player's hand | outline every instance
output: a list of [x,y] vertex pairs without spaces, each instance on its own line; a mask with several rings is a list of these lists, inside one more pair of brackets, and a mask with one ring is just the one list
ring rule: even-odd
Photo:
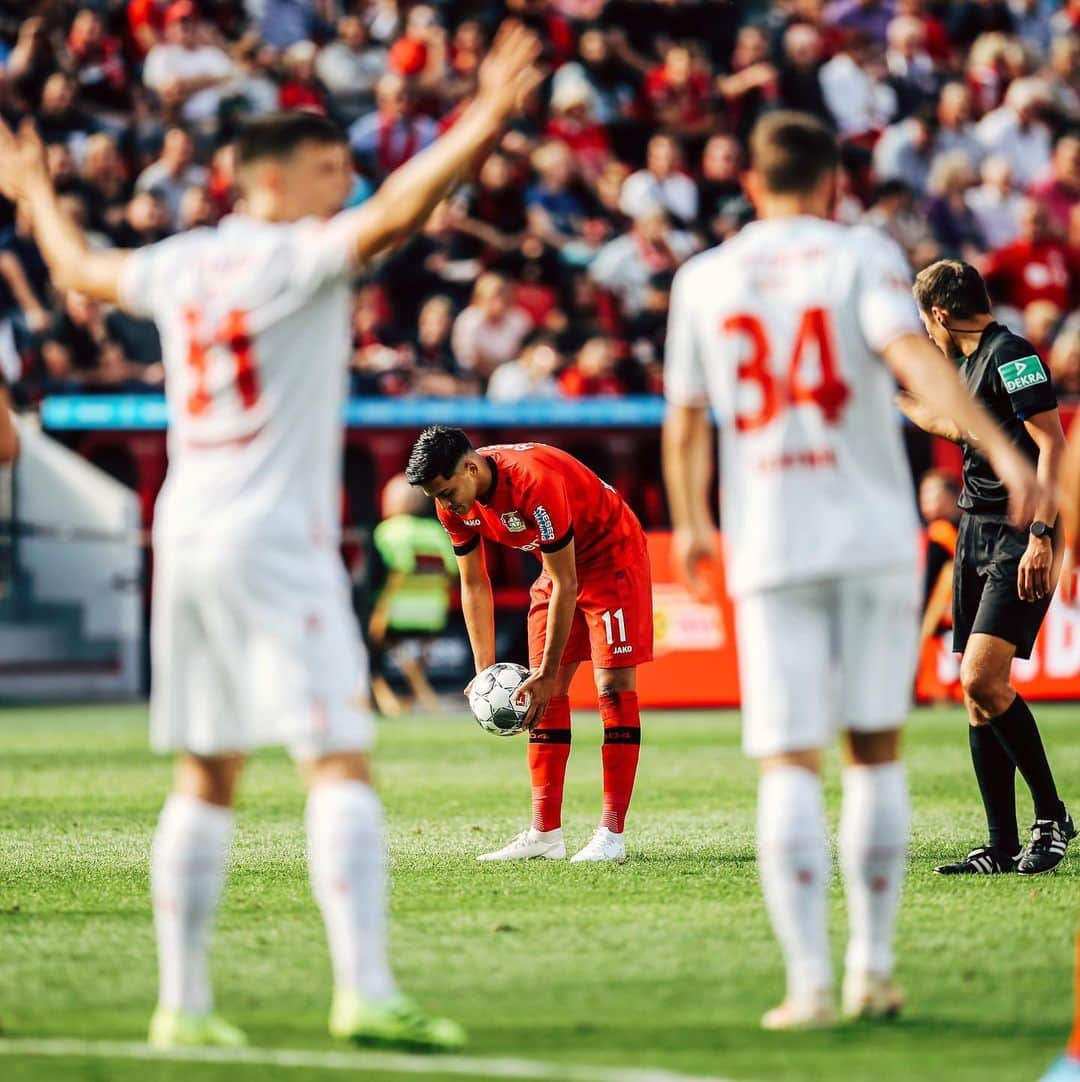
[[555,675],[545,675],[539,671],[533,673],[518,689],[514,696],[515,705],[522,705],[527,695],[531,699],[524,721],[525,728],[531,730],[542,718],[554,694],[556,679]]
[[716,557],[716,540],[712,530],[702,531],[691,529],[679,528],[674,531],[672,541],[672,550],[677,572],[685,578],[692,592],[701,599],[709,597],[710,593],[709,585],[703,575],[703,565]]
[[522,24],[513,20],[507,20],[501,25],[492,45],[478,71],[477,101],[493,109],[501,123],[520,107],[531,92],[543,79],[543,72],[538,63],[542,49],[540,39]]
[[27,117],[15,133],[0,118],[0,193],[14,203],[22,198],[34,183],[49,182],[43,144],[32,121]]
[[1045,598],[1050,592],[1053,558],[1052,544],[1049,537],[1040,538],[1030,535],[1027,548],[1019,563],[1018,576],[1018,593],[1022,601],[1034,602]]

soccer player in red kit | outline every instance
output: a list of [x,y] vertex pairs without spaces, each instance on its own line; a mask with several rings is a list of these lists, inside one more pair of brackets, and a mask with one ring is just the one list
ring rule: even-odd
[[653,637],[651,578],[645,537],[637,518],[615,490],[569,454],[548,445],[530,443],[473,448],[462,430],[434,425],[423,432],[414,445],[406,471],[407,479],[435,499],[439,518],[452,540],[460,569],[463,611],[478,673],[495,662],[494,607],[481,538],[537,555],[544,568],[531,588],[528,633],[531,675],[518,692],[531,698],[526,720],[533,803],[533,824],[502,849],[480,856],[478,860],[561,859],[567,854],[560,824],[564,779],[571,741],[569,686],[580,663],[592,659],[603,725],[603,813],[592,839],[571,861],[624,861],[624,820],[633,790],[640,746],[640,723],[636,687],[636,667],[652,659]]

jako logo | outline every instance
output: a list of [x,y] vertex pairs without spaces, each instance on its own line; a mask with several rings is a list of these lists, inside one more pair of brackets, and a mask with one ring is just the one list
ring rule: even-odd
[[631,654],[633,650],[633,645],[621,645],[614,647],[612,653],[617,655],[624,654]]
[[475,527],[481,525],[481,521],[478,517],[473,519],[468,519],[464,520],[464,525],[471,527]]

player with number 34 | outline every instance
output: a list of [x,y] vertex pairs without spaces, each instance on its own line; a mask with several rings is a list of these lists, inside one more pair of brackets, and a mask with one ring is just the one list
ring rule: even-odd
[[624,861],[624,820],[634,784],[640,744],[640,725],[636,687],[637,666],[652,659],[653,633],[651,578],[645,536],[637,519],[618,493],[574,457],[556,448],[534,443],[473,448],[462,430],[433,425],[415,443],[405,475],[435,500],[439,517],[454,544],[461,574],[462,605],[478,674],[495,663],[494,609],[481,538],[538,555],[544,568],[531,589],[528,632],[530,676],[517,691],[518,699],[530,697],[525,723],[529,731],[528,759],[532,781],[533,819],[531,826],[503,848],[477,858],[484,861],[566,857],[561,822],[563,786],[571,739],[569,686],[580,663],[592,660],[603,723],[603,810],[599,828],[573,861]]

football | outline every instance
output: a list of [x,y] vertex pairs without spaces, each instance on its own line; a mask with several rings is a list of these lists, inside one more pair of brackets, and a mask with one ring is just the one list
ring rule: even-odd
[[529,677],[529,671],[522,666],[512,663],[496,663],[476,675],[469,696],[469,704],[477,723],[487,732],[502,736],[514,735],[524,731],[524,718],[528,708],[528,696],[520,707],[515,703],[513,697],[519,687]]

